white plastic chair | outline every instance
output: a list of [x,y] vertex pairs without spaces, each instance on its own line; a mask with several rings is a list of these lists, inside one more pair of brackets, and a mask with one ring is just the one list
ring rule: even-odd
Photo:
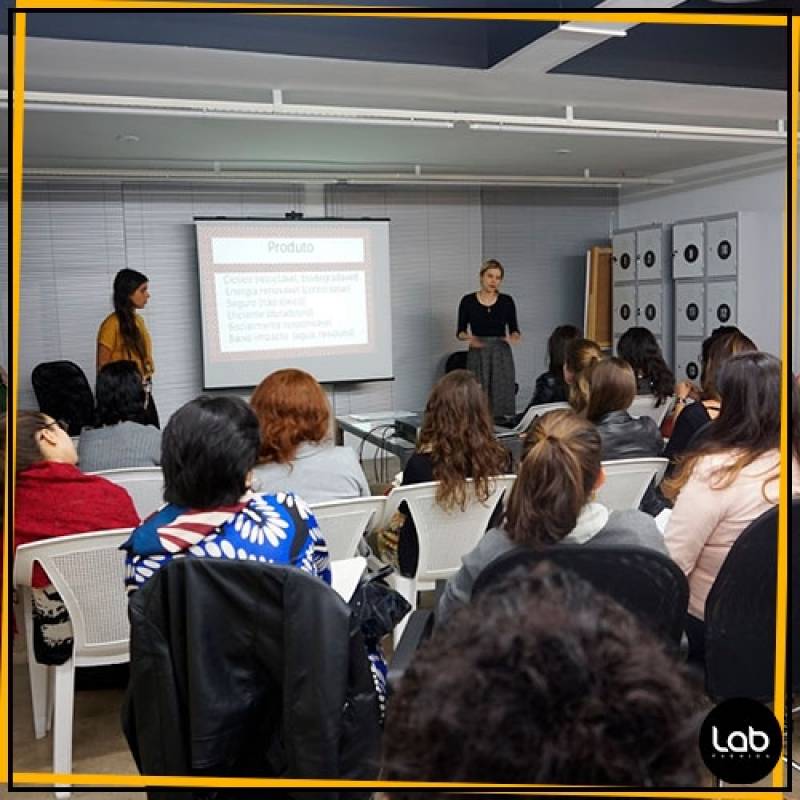
[[528,408],[520,422],[512,429],[513,433],[520,434],[524,434],[532,424],[535,418],[553,410],[568,408],[571,406],[566,402],[553,402],[532,406]]
[[[492,478],[492,491],[485,502],[478,501],[473,493],[472,480],[468,481],[467,505],[463,511],[459,508],[449,511],[443,510],[436,502],[437,481],[397,487],[387,496],[382,525],[387,524],[393,513],[405,502],[415,525],[419,549],[417,571],[413,579],[394,574],[390,579],[395,589],[403,595],[415,610],[419,583],[443,580],[454,574],[461,567],[461,557],[473,549],[485,532],[490,519],[503,493],[512,488],[516,475],[502,475]],[[395,642],[399,641],[410,614],[395,627],[394,636]]]
[[[115,529],[67,536],[19,546],[14,556],[13,583],[22,593],[35,737],[42,739],[53,725],[53,772],[62,774],[72,772],[72,746],[75,668],[125,663],[129,660],[129,627],[124,579],[124,553],[118,548],[130,535],[131,529]],[[40,563],[64,602],[72,623],[74,640],[72,657],[63,665],[47,666],[36,662],[33,650],[33,633],[31,587],[34,562]],[[55,792],[58,798],[70,797],[68,792]]]
[[638,509],[646,490],[654,479],[656,486],[663,478],[669,459],[658,457],[603,461],[602,465],[605,473],[605,482],[596,493],[596,500],[611,510]]
[[650,416],[656,423],[660,427],[665,418],[674,405],[674,397],[667,398],[656,408],[657,398],[651,394],[635,395],[633,401],[627,410],[632,417],[637,418],[644,416]]
[[329,550],[331,560],[349,559],[356,555],[359,541],[370,528],[373,521],[377,523],[382,519],[386,500],[385,496],[376,496],[323,502],[311,506]]
[[141,468],[125,468],[100,471],[89,474],[99,475],[126,489],[133,500],[137,512],[142,520],[158,509],[164,504],[163,495],[164,482],[163,473],[160,467],[143,467]]

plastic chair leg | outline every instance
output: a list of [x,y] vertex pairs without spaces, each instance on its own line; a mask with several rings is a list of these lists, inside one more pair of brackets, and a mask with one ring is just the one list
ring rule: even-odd
[[396,648],[401,638],[410,618],[417,606],[417,589],[416,580],[412,578],[408,578],[395,574],[389,578],[390,585],[404,597],[411,604],[411,609],[404,619],[399,622],[395,627],[393,633],[393,643]]
[[[53,769],[55,774],[67,774],[72,772],[72,747],[75,677],[75,661],[71,658],[64,664],[55,667],[54,698],[53,751]],[[56,792],[57,797],[69,797],[70,791]]]
[[30,591],[26,586],[23,591],[23,610],[29,678],[31,694],[34,730],[35,738],[40,739],[45,737],[50,726],[51,699],[50,694],[49,667],[36,662],[34,651],[33,638],[32,600]]

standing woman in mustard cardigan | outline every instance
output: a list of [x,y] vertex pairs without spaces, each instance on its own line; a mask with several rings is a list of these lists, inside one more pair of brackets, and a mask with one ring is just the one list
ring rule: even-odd
[[141,374],[146,393],[145,414],[145,423],[159,427],[158,413],[152,396],[151,385],[154,368],[151,337],[144,321],[136,312],[144,308],[150,297],[147,276],[135,270],[125,268],[116,273],[113,285],[113,297],[114,311],[103,320],[97,333],[97,371],[109,363],[122,360],[134,361]]

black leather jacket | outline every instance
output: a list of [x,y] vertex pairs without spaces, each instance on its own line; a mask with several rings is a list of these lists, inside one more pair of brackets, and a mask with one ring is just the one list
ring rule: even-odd
[[[140,772],[149,775],[193,775],[359,779],[374,780],[378,775],[380,738],[377,702],[361,634],[351,632],[349,608],[330,586],[299,569],[239,561],[179,559],[162,569],[131,597],[129,610],[131,621],[131,673],[123,715],[123,729]],[[285,797],[347,798],[369,796],[351,791],[321,790],[311,795],[286,790]],[[179,791],[149,791],[149,798],[185,798]],[[202,791],[194,797],[225,797],[225,793]]]
[[663,440],[658,427],[654,420],[649,417],[634,418],[625,410],[607,413],[595,424],[602,439],[602,460],[609,460],[661,456],[663,448]]

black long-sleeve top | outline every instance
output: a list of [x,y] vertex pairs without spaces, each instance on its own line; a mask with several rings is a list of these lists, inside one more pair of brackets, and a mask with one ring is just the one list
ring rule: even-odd
[[498,294],[496,302],[489,307],[479,302],[476,293],[469,293],[462,298],[459,305],[457,335],[466,332],[468,327],[471,334],[478,337],[502,337],[508,334],[519,333],[515,304],[511,296],[506,294]]

